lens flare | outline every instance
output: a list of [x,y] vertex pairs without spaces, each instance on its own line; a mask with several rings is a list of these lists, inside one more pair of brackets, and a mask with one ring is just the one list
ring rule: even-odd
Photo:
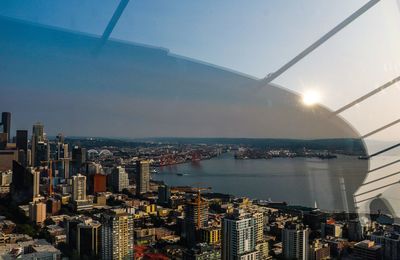
[[307,106],[312,106],[320,102],[321,98],[321,96],[319,92],[312,90],[308,90],[310,91],[307,91],[303,94],[302,99],[303,104]]

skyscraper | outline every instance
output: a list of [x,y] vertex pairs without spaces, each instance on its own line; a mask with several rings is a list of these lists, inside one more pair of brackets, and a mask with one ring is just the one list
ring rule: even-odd
[[49,160],[50,154],[50,148],[49,144],[46,139],[45,141],[40,141],[35,144],[35,164],[34,164],[36,167],[41,165],[43,163],[41,162],[46,162]]
[[32,135],[36,138],[36,141],[44,141],[44,127],[42,123],[38,122],[34,124],[33,127]]
[[16,161],[13,161],[12,169],[13,169],[11,188],[12,198],[15,202],[22,204],[23,203],[27,203],[33,199],[35,194],[34,191],[34,179],[38,177],[33,176],[37,173],[31,168],[26,168]]
[[72,174],[75,174],[81,171],[79,170],[86,161],[86,148],[82,148],[81,146],[77,145],[75,145],[72,149],[72,167],[73,171]]
[[69,152],[69,148],[68,144],[63,144],[63,158],[62,162],[63,174],[65,179],[69,178],[70,166]]
[[28,131],[26,130],[17,130],[16,133],[16,147],[18,151],[18,159],[20,163],[24,166],[27,166],[27,162],[28,140]]
[[2,112],[2,117],[1,124],[3,127],[3,133],[7,134],[7,142],[10,142],[11,136],[10,137],[11,120],[11,113],[9,112]]
[[16,146],[18,150],[23,150],[23,151],[27,152],[28,148],[28,131],[26,130],[17,130],[16,133]]
[[[42,124],[38,122],[39,123],[37,123],[33,125],[32,134],[32,140],[31,153],[32,157],[31,161],[33,166],[40,166],[40,161],[44,159],[43,156],[48,154],[44,152],[44,149],[48,147],[46,146],[45,148],[44,128],[43,124]],[[39,150],[38,145],[39,141],[41,144],[40,151],[37,150]],[[40,154],[40,158],[38,158],[38,151]]]
[[72,197],[74,201],[81,201],[86,200],[86,176],[79,174],[72,177],[73,181],[73,188],[72,186],[73,192]]
[[60,132],[56,137],[56,141],[55,146],[56,146],[55,150],[56,154],[55,158],[60,161],[57,162],[57,167],[59,171],[59,176],[60,174],[63,178],[64,176],[64,161],[63,163],[64,155],[64,137]]
[[122,190],[128,188],[129,183],[128,174],[123,167],[119,166],[118,166],[114,168],[112,173],[111,175],[111,179],[112,185],[115,191],[118,192],[122,192]]
[[101,249],[101,255],[102,259],[133,259],[133,244],[134,240],[133,227],[133,217],[132,215],[122,211],[116,211],[103,214],[102,218],[101,237],[102,244]]
[[137,161],[136,164],[136,195],[140,195],[149,191],[150,189],[150,178],[149,161],[145,160],[141,160],[143,161]]
[[62,133],[58,133],[56,137],[57,143],[60,144],[64,144],[64,137]]
[[298,224],[288,224],[282,231],[282,238],[283,256],[287,259],[292,259],[307,260],[309,257],[309,235],[310,231],[302,225]]
[[168,206],[170,201],[171,194],[170,187],[167,185],[160,185],[158,188],[158,204],[162,205],[163,206]]
[[256,249],[256,220],[248,213],[241,209],[235,209],[233,214],[228,215],[223,219],[222,230],[222,259],[225,260],[252,259],[257,259],[258,253]]

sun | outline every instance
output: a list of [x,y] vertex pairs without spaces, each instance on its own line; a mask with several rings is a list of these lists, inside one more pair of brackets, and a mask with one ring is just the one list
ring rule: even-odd
[[320,102],[321,98],[321,97],[320,93],[314,90],[309,90],[304,93],[303,93],[302,97],[302,101],[304,105],[308,106],[312,106]]

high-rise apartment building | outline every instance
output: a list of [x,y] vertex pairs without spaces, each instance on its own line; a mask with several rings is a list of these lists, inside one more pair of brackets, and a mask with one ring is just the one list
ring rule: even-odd
[[136,162],[136,194],[139,195],[143,194],[149,191],[150,189],[150,168],[149,170],[150,165],[149,161],[145,160],[140,161]]
[[74,201],[81,201],[86,200],[86,176],[79,174],[72,177],[73,180],[71,181],[73,182],[72,189],[72,197]]
[[101,224],[97,221],[92,220],[90,221],[82,222],[77,225],[77,248],[79,255],[95,256],[99,255],[100,251],[101,242],[100,237]]
[[271,257],[269,255],[269,245],[268,241],[265,241],[265,240],[261,242],[257,242],[256,245],[255,249],[257,250],[257,260],[262,260],[271,259]]
[[112,173],[111,176],[111,182],[113,187],[116,192],[122,192],[122,190],[128,188],[129,184],[129,181],[128,174],[123,167],[119,166],[118,166],[114,168]]
[[76,250],[81,258],[84,256],[95,258],[99,258],[101,250],[101,223],[88,217],[78,216],[80,217],[71,217],[67,218],[66,225],[66,233],[68,246],[73,250]]
[[282,231],[282,238],[283,256],[288,259],[292,259],[307,260],[309,257],[309,236],[310,230],[302,225],[298,224],[288,224]]
[[256,242],[262,242],[264,239],[264,233],[263,235],[264,229],[264,216],[263,212],[254,212],[252,215],[253,219],[254,218],[256,222],[255,228],[256,226]]
[[242,209],[235,209],[233,213],[228,215],[223,219],[222,228],[222,260],[228,260],[257,259],[258,253],[256,249],[256,221],[252,215],[246,212]]
[[133,217],[132,215],[122,211],[116,211],[112,212],[103,214],[102,218],[101,237],[102,244],[101,249],[101,255],[102,259],[111,259],[116,260],[129,259],[133,259],[134,255],[133,254],[134,237],[133,226]]

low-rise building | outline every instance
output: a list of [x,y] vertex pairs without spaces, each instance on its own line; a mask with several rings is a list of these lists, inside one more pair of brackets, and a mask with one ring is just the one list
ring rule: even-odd
[[200,243],[202,244],[197,244],[195,247],[190,249],[184,250],[183,255],[183,260],[220,260],[221,258],[221,250],[215,247],[209,245],[205,243]]
[[359,242],[354,245],[353,253],[353,257],[360,259],[367,260],[379,260],[383,259],[382,250],[383,249],[381,245],[377,245],[374,241],[369,240],[365,240],[360,242]]

